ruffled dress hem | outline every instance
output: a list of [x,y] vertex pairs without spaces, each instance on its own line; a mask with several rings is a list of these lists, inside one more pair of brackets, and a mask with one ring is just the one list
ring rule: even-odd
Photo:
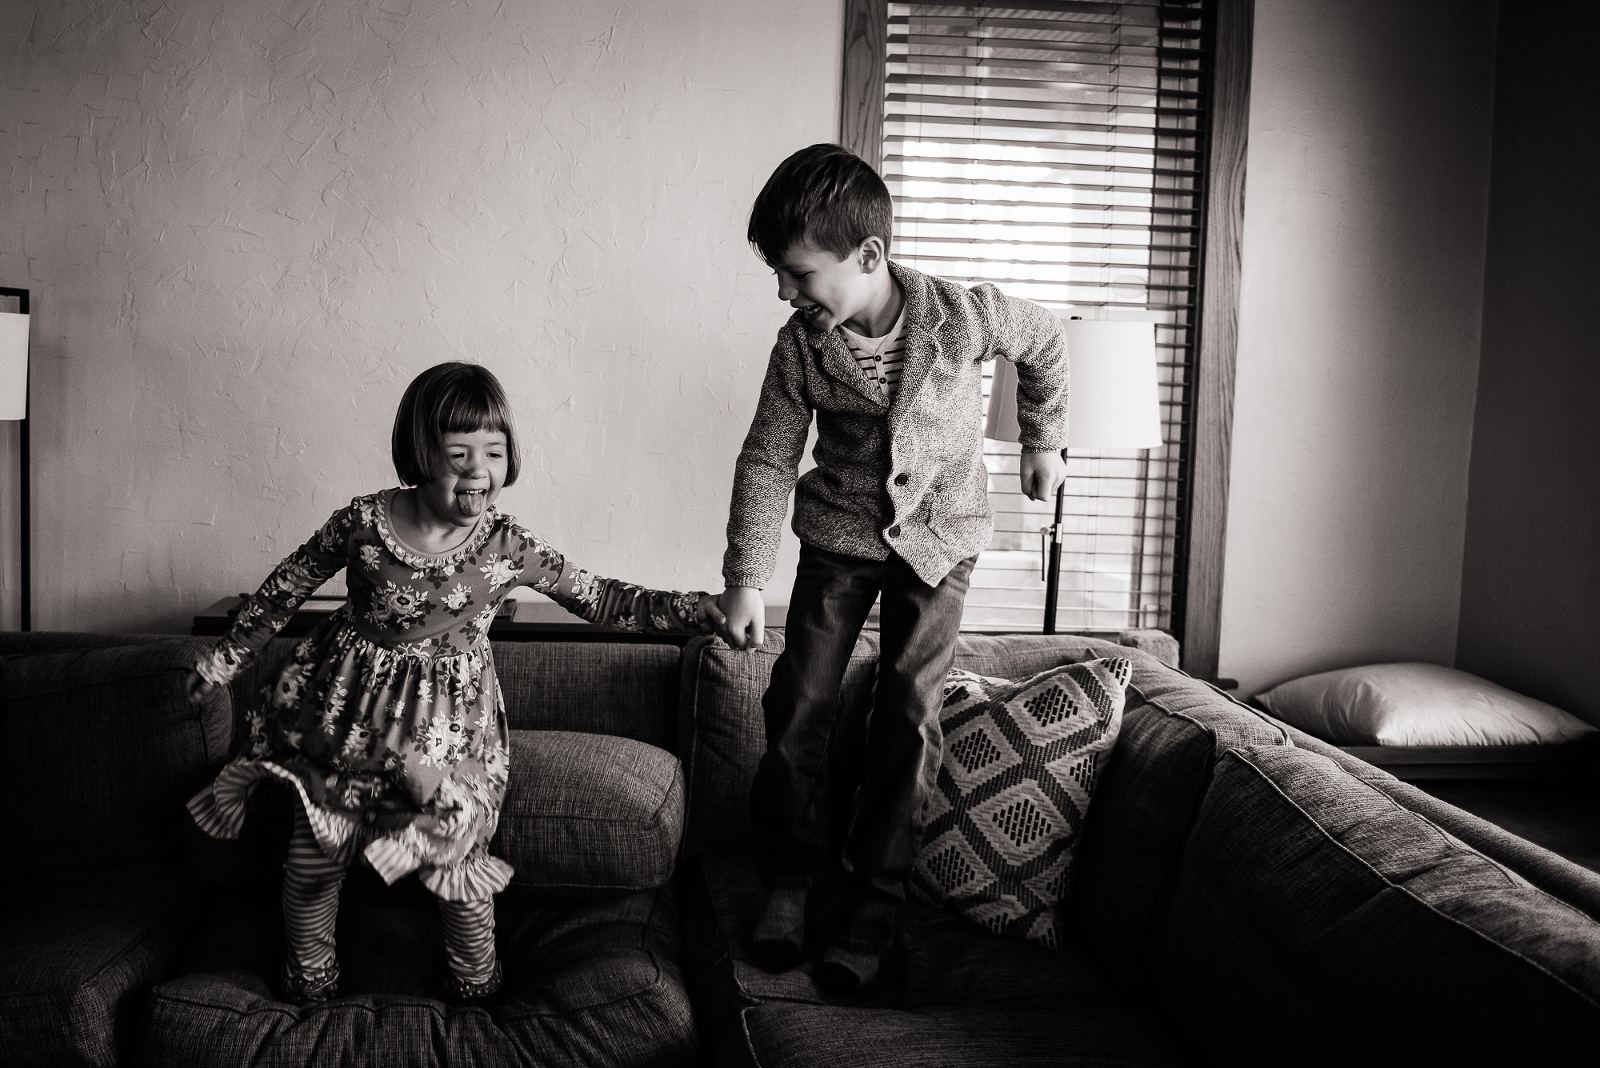
[[237,839],[246,817],[248,797],[263,782],[276,782],[292,789],[306,812],[311,829],[324,855],[346,865],[359,853],[388,885],[415,871],[426,888],[443,900],[462,902],[484,900],[505,889],[515,871],[509,864],[477,847],[459,861],[448,865],[429,865],[422,837],[412,825],[393,832],[380,832],[327,810],[313,801],[295,773],[269,761],[238,759],[225,766],[214,781],[193,797],[186,805],[197,826],[213,838]]

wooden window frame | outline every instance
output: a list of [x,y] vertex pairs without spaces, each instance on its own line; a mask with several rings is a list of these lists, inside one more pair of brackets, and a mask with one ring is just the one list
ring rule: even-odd
[[[1188,504],[1180,518],[1173,607],[1173,630],[1180,643],[1182,669],[1197,677],[1215,681],[1218,667],[1238,321],[1254,0],[1211,0],[1205,6],[1213,42],[1204,148],[1206,157],[1199,240],[1200,269],[1187,416],[1191,423],[1191,445],[1183,459]],[[840,141],[881,172],[887,37],[887,0],[845,0]]]

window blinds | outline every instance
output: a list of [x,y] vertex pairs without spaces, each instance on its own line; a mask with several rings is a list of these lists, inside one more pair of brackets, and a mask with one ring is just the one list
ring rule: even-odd
[[[1184,514],[1192,335],[1199,251],[1206,25],[1201,3],[1035,3],[888,4],[882,172],[896,203],[894,258],[920,270],[969,285],[992,281],[1008,294],[1033,300],[1060,316],[1154,321],[1158,338],[1165,446],[1136,452],[1070,450],[1059,625],[1065,631],[1171,626]],[[1039,530],[1051,522],[1054,502],[1032,503],[1018,492],[1018,445],[985,443],[997,534],[974,571],[963,626],[972,631],[1041,629],[1044,595]]]

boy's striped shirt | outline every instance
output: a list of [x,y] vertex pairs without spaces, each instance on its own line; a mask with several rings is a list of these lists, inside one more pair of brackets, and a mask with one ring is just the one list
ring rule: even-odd
[[840,324],[839,329],[858,365],[869,379],[877,383],[886,400],[892,403],[898,391],[905,349],[904,334],[905,310],[903,306],[900,314],[891,330],[881,338],[867,338]]

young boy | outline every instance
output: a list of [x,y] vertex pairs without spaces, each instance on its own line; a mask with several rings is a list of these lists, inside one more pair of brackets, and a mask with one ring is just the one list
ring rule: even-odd
[[[1043,501],[1065,476],[1067,362],[1061,326],[1050,313],[986,284],[970,290],[890,262],[892,203],[883,181],[863,160],[839,146],[820,144],[793,154],[775,171],[753,204],[747,237],[779,277],[778,296],[796,309],[775,343],[754,419],[736,466],[724,570],[724,636],[736,649],[763,644],[763,586],[770,578],[790,490],[796,489],[793,529],[801,541],[800,562],[787,617],[786,642],[763,700],[767,745],[752,791],[752,816],[768,898],[752,945],[760,962],[775,969],[791,967],[802,957],[806,889],[820,876],[845,866],[839,917],[813,975],[825,990],[843,994],[872,979],[890,943],[941,752],[939,713],[972,565],[993,534],[982,446],[982,364],[997,355],[1018,365],[1022,491]],[[846,841],[831,840],[826,758],[830,737],[853,726],[838,720],[843,671],[867,614],[880,595],[881,649],[862,780]],[[795,482],[813,413],[817,420],[816,468]]]

